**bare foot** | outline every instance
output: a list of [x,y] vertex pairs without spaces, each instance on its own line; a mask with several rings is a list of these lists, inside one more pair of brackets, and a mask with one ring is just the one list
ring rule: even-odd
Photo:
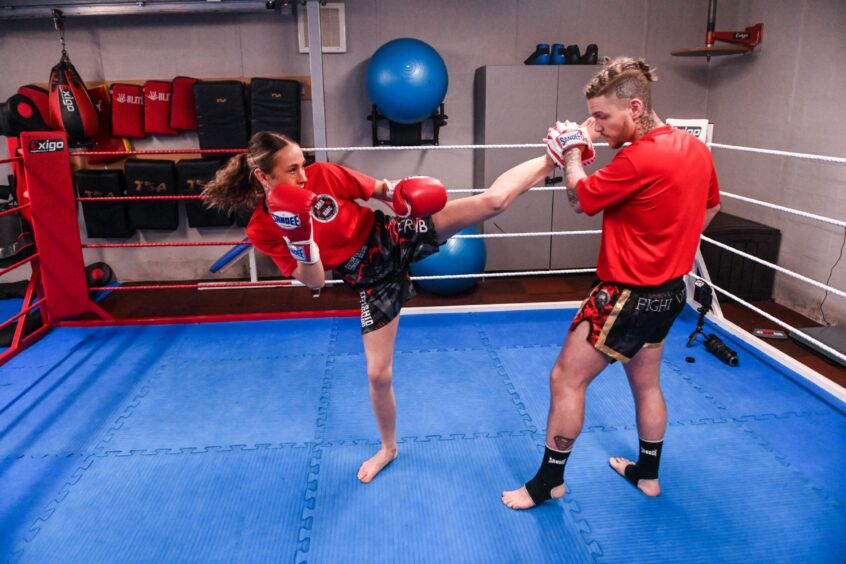
[[397,458],[397,448],[390,449],[383,447],[372,457],[363,463],[360,468],[357,475],[358,479],[363,483],[370,483],[376,475],[385,467]]
[[[528,509],[536,506],[525,486],[515,490],[502,492],[502,503],[513,509]],[[564,496],[565,492],[565,485],[562,484],[551,489],[550,494],[553,499],[558,499]]]
[[[642,479],[638,481],[637,486],[646,496],[655,497],[661,494],[661,490],[658,479]],[[625,477],[625,468],[630,465],[635,463],[623,457],[611,457],[609,461],[610,466],[616,470],[621,476]]]

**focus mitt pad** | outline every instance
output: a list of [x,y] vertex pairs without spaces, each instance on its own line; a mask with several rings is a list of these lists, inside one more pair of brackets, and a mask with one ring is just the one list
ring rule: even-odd
[[573,149],[579,149],[581,153],[582,165],[585,166],[592,164],[595,159],[596,152],[587,129],[583,127],[577,127],[566,129],[551,129],[546,139],[547,149],[547,153],[555,164],[564,169],[566,162],[565,156],[567,152]]

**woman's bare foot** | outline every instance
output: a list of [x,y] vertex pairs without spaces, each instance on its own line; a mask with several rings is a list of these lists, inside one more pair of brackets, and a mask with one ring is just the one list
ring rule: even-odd
[[[536,506],[525,486],[515,490],[502,492],[502,503],[513,509],[528,509]],[[551,489],[550,494],[553,499],[558,499],[564,496],[565,492],[565,485],[562,484]]]
[[[658,479],[642,479],[638,481],[637,486],[646,496],[655,497],[661,494],[661,490]],[[609,461],[610,466],[616,470],[621,476],[625,477],[625,468],[630,465],[635,463],[623,457],[611,457]]]
[[372,457],[363,463],[360,468],[357,475],[358,479],[363,483],[370,483],[376,475],[385,467],[397,458],[397,448],[390,449],[383,447]]

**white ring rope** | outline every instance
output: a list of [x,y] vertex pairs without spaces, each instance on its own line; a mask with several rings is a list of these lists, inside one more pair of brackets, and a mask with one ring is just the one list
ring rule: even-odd
[[[465,150],[488,149],[536,149],[545,147],[544,143],[526,143],[522,144],[474,144],[452,145],[400,146],[303,148],[304,152],[331,151],[341,152],[409,150]],[[846,298],[846,292],[842,291],[761,259],[702,235],[701,239],[736,254],[821,289]],[[708,146],[717,148],[836,163],[846,164],[846,158],[776,150],[755,148],[722,144],[711,142]],[[827,217],[726,192],[720,192],[724,196],[837,226],[846,228],[846,222]],[[536,232],[463,235],[454,235],[456,239],[491,238],[504,238],[573,235],[586,235],[601,234],[600,229],[579,231]],[[596,269],[583,270],[543,271],[532,271],[512,273],[483,273],[479,274],[412,277],[412,280],[432,280],[454,278],[477,278],[514,276],[544,274],[565,274],[581,272],[592,272]],[[565,191],[566,187],[554,186],[537,186],[529,189],[534,192],[555,191]],[[486,188],[449,189],[447,193],[482,193]],[[597,143],[596,146],[605,147],[608,143]],[[736,298],[738,302],[746,303]]]
[[[524,144],[487,144],[441,145],[411,146],[340,147],[312,148],[303,148],[303,152],[334,151],[338,152],[409,150],[466,150],[489,149],[535,149],[546,148],[544,143],[526,143]],[[768,149],[760,149],[715,143],[710,143],[709,146],[726,149],[821,161],[846,164],[846,158],[828,156]],[[818,221],[846,228],[846,222],[795,209],[721,191],[721,195]],[[469,189],[449,189],[448,193],[482,193],[487,188],[471,188]],[[528,191],[565,191],[566,187],[555,187],[544,186],[534,187]],[[607,147],[608,143],[595,143],[594,147]]]
[[[544,270],[486,273],[463,274],[459,275],[439,275],[410,277],[412,281],[476,278],[498,278],[543,275],[572,274],[583,274],[596,272],[596,268],[583,268],[578,269]],[[704,281],[716,290],[750,309],[765,318],[798,335],[802,338],[846,362],[846,355],[804,333],[786,322],[781,320],[707,280],[691,272],[689,276]],[[305,286],[296,280],[286,281],[280,281],[280,285],[289,286]],[[342,280],[326,280],[325,285],[334,285],[343,284]]]
[[505,238],[520,237],[551,236],[586,235],[601,234],[601,230],[582,230],[580,231],[562,231],[540,232],[495,233],[477,234],[457,234],[452,236],[452,238],[461,239]]
[[[769,208],[791,214],[844,228],[846,228],[846,221],[839,220],[820,215],[791,208],[727,192],[721,190],[720,195]],[[537,186],[529,189],[528,192],[546,192],[544,191],[561,192],[566,191],[565,186]],[[447,189],[447,193],[483,193],[487,188],[470,188],[468,189]]]
[[437,145],[402,146],[346,147],[302,148],[302,152],[348,152],[371,151],[407,151],[412,150],[417,151],[421,150],[425,151],[434,150],[501,149],[536,149],[545,148],[547,145],[540,143],[526,143],[522,144],[493,144],[489,145],[479,144]]
[[559,274],[582,274],[595,272],[596,268],[582,268],[580,269],[544,270],[513,272],[505,272],[451,275],[412,276],[410,280],[431,280],[450,279],[473,278],[495,278]]
[[[531,149],[546,148],[544,143],[523,143],[521,144],[467,144],[445,145],[395,146],[386,146],[364,147],[360,146],[348,147],[325,147],[321,148],[309,147],[301,148],[305,152],[352,152],[367,151],[452,150],[514,149]],[[747,147],[710,142],[708,146],[724,149],[780,156],[842,164],[846,164],[846,158],[778,150]],[[594,143],[594,147],[607,147],[608,143]]]
[[725,192],[721,190],[720,195],[755,204],[795,215],[846,228],[846,221],[838,220],[819,215],[806,212],[783,206],[762,201],[747,197]]
[[815,345],[843,361],[846,361],[846,355],[810,336],[789,324],[768,313],[725,290],[715,285],[710,281],[703,278],[691,272],[689,275],[707,283],[716,290],[759,314],[764,317],[797,335],[800,335],[802,339],[814,344]]
[[[583,274],[596,272],[596,268],[581,268],[578,269],[544,270],[526,271],[504,272],[476,273],[466,274],[444,275],[414,276],[410,277],[411,281],[424,280],[435,280],[477,278],[497,278],[546,275],[571,274]],[[280,286],[293,287],[304,287],[304,284],[296,280],[290,280],[286,279],[278,281]],[[333,285],[344,284],[343,280],[337,279],[324,281],[326,285]],[[261,287],[271,287],[273,286],[265,285]]]
[[[533,192],[556,191],[565,191],[566,188],[562,186],[536,186],[538,187],[533,187],[526,191]],[[487,188],[471,188],[467,189],[446,189],[447,193],[481,193],[487,190]]]
[[703,235],[701,235],[701,239],[729,251],[758,263],[774,269],[782,273],[800,280],[818,288],[846,298],[846,292],[827,285],[804,276],[744,252]]
[[846,158],[795,152],[767,149],[763,149],[748,147],[715,143],[711,142],[708,146],[719,148],[747,152],[789,157],[802,159],[823,161],[831,163],[846,164]]

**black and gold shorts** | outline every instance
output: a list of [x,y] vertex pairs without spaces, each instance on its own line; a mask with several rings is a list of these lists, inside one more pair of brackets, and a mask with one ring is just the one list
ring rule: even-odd
[[335,273],[349,285],[359,292],[361,309],[361,330],[363,334],[382,328],[396,317],[403,306],[415,293],[409,274],[410,264],[437,252],[439,246],[432,218],[399,218],[376,211],[374,226],[365,244],[342,266],[335,269]]
[[590,322],[588,341],[598,350],[613,359],[628,362],[641,348],[661,346],[676,318],[684,308],[686,301],[686,288],[683,276],[658,286],[649,287],[624,285],[611,282],[597,282],[589,296],[583,303],[570,327],[571,332],[583,321]]

